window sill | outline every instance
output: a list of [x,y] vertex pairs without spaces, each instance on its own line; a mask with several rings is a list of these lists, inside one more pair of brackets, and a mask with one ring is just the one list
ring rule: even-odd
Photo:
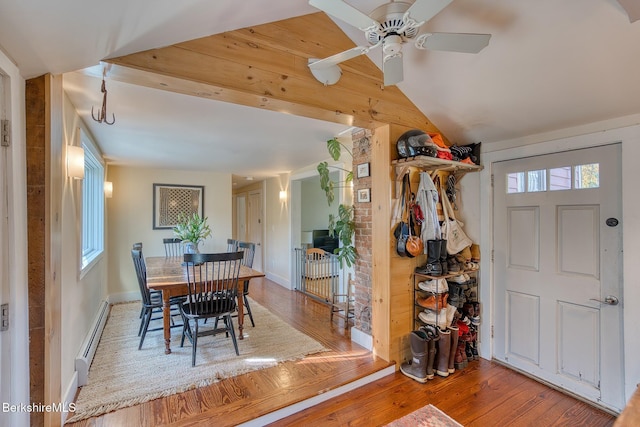
[[103,257],[104,251],[101,251],[94,254],[90,257],[83,257],[81,262],[83,264],[80,270],[79,280],[81,280]]

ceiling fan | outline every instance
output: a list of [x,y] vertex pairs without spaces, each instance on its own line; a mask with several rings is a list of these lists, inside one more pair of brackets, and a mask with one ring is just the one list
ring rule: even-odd
[[364,54],[375,48],[382,47],[383,55],[383,64],[384,86],[393,85],[403,80],[402,44],[414,39],[415,46],[420,49],[438,50],[471,53],[477,53],[488,45],[491,34],[447,33],[425,33],[418,35],[421,26],[447,6],[453,0],[416,0],[412,3],[401,1],[393,1],[380,6],[367,15],[341,0],[310,0],[309,4],[365,32],[369,46],[359,46],[323,59],[309,59],[308,65],[315,78],[325,85],[335,84],[341,76],[341,71],[337,64]]

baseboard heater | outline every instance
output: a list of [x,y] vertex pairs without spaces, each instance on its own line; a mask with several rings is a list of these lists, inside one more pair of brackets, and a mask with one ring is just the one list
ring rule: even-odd
[[75,369],[77,373],[79,387],[87,384],[88,372],[97,348],[103,330],[109,314],[109,303],[106,301],[102,301],[99,307],[98,312],[90,330],[82,344],[80,351],[75,360]]

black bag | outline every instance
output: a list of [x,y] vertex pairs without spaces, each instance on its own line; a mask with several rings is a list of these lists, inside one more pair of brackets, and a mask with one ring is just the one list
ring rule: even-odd
[[406,194],[406,182],[408,178],[408,172],[403,178],[401,199],[402,213],[401,221],[397,224],[394,230],[394,235],[397,240],[396,245],[396,251],[399,256],[404,257],[409,256],[406,250],[406,243],[409,236],[409,221],[406,209],[406,202],[405,198]]

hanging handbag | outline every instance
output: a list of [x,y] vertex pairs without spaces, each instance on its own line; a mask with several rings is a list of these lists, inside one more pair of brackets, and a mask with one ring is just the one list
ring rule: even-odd
[[[407,216],[409,216],[409,235],[405,244],[407,256],[410,257],[414,257],[424,253],[424,245],[422,239],[418,236],[414,234],[413,226],[414,226],[412,219],[416,219],[413,216],[413,206],[421,207],[413,202],[415,197],[411,191],[409,176],[407,173],[406,180],[407,178],[406,189],[406,208]],[[420,220],[424,220],[423,215]]]
[[447,196],[445,192],[440,191],[440,198],[442,202],[444,216],[444,220],[441,226],[442,236],[447,242],[446,246],[448,254],[453,255],[458,253],[468,246],[470,246],[473,242],[465,233],[463,229],[463,223],[457,220],[454,213]]

